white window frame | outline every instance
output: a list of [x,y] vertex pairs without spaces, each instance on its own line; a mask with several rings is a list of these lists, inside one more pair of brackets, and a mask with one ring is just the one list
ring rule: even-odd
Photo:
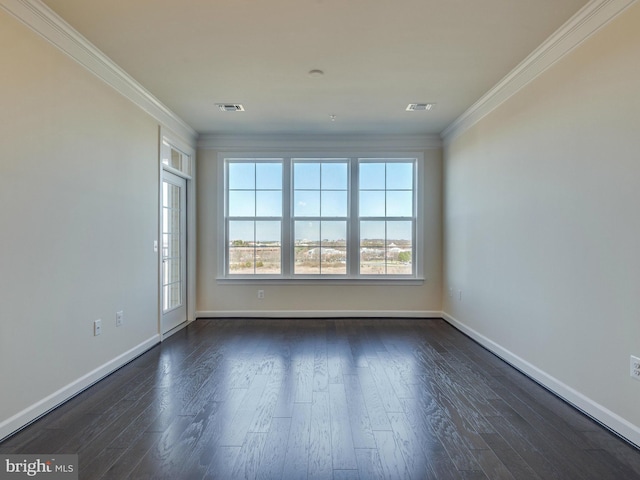
[[[291,284],[309,283],[326,284],[359,284],[386,283],[395,285],[402,284],[420,285],[425,281],[424,274],[424,155],[420,152],[316,152],[266,152],[262,153],[233,151],[218,153],[217,178],[217,214],[218,218],[217,255],[217,283],[242,284],[260,283]],[[259,161],[271,159],[283,160],[283,185],[282,258],[282,273],[277,275],[259,274],[241,275],[235,274],[229,275],[227,271],[227,255],[228,249],[226,206],[226,160],[252,160]],[[299,159],[318,160],[350,159],[347,234],[348,266],[346,275],[313,274],[309,275],[294,274],[293,215],[291,201],[292,187],[292,162]],[[359,220],[357,216],[358,208],[358,161],[415,161],[414,180],[414,227],[412,260],[413,266],[413,275],[379,275],[354,273],[359,270]]]

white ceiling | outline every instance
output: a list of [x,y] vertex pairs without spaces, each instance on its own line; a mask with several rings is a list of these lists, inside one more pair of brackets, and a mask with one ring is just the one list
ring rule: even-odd
[[[144,0],[43,0],[53,10],[201,134],[439,134],[582,7],[587,0]],[[219,102],[243,103],[246,112],[223,113],[214,106]],[[438,104],[431,112],[405,112],[408,103],[431,102]],[[326,72],[318,78],[307,74],[314,68]]]

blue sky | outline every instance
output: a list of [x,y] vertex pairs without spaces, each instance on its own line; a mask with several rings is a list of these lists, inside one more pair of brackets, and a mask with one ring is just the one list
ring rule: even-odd
[[[295,222],[295,239],[327,239],[334,240],[346,238],[346,222],[334,220],[348,215],[348,184],[349,172],[347,160],[332,160],[327,162],[293,160],[293,216],[299,219]],[[282,213],[283,166],[281,162],[265,160],[257,162],[229,162],[228,167],[229,217],[280,217]],[[377,162],[373,161],[359,163],[359,199],[360,217],[382,217],[386,216],[409,217],[413,216],[413,162]],[[257,221],[255,225],[257,239],[263,241],[274,241],[280,238],[281,225],[279,221]],[[253,242],[254,221],[232,221],[229,228],[229,240],[240,239]],[[411,239],[411,222],[395,222],[388,225],[388,238]],[[361,238],[384,238],[384,222],[364,222],[362,226]],[[303,221],[304,217],[334,218],[333,221]]]

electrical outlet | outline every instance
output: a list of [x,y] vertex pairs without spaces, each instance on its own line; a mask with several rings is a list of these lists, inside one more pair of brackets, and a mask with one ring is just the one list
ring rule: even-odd
[[102,330],[101,319],[98,319],[94,321],[94,336],[102,335],[101,334]]
[[630,376],[635,379],[640,381],[640,357],[637,357],[632,355],[630,358]]
[[265,295],[265,294],[264,290],[258,290],[258,299],[264,299]]
[[124,316],[123,311],[119,311],[117,312],[116,313],[116,326],[118,327],[122,326],[123,322],[123,318]]
[[449,288],[448,295],[450,299],[453,299],[453,288]]

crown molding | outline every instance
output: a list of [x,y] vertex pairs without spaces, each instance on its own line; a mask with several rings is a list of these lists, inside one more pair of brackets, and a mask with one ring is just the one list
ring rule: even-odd
[[445,145],[471,127],[519,91],[596,32],[637,0],[592,0],[579,11],[526,58],[521,63],[444,130],[441,135]]
[[232,151],[259,151],[264,152],[275,151],[279,152],[286,151],[310,152],[333,151],[339,150],[364,152],[371,151],[388,151],[392,150],[397,152],[436,149],[442,148],[442,142],[439,136],[435,135],[331,135],[319,134],[303,135],[299,134],[275,135],[258,134],[254,135],[214,134],[204,134],[199,137],[198,148],[205,149]]
[[174,132],[190,144],[195,145],[198,135],[196,131],[163,104],[159,100],[53,11],[39,0],[0,0],[0,7],[5,10],[45,39],[143,110],[164,126]]

